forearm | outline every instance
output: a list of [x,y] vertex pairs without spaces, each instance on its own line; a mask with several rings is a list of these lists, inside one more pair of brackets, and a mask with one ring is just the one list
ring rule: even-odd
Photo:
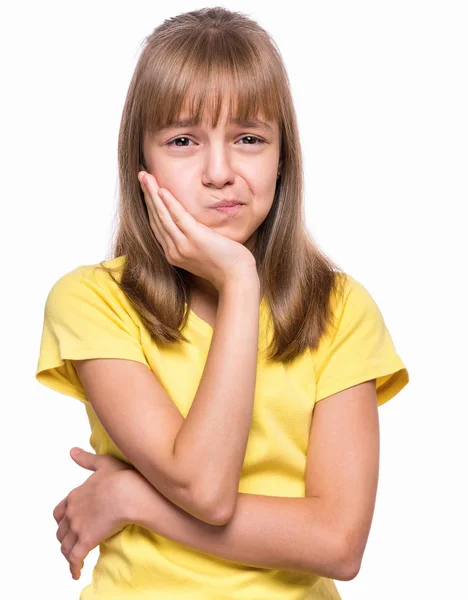
[[249,275],[244,280],[232,280],[220,291],[215,327],[202,378],[188,414],[175,441],[174,454],[188,475],[198,473],[191,489],[198,502],[210,506],[219,514],[228,514],[234,507],[249,434],[255,388],[257,366],[260,288],[259,280]]
[[[277,497],[239,493],[234,515],[226,525],[220,526],[208,524],[193,517],[169,501],[150,485],[144,493],[139,492],[137,500],[124,502],[127,512],[125,522],[137,524],[175,541],[208,554],[240,564],[268,569],[277,569],[313,573],[335,579],[345,579],[348,572],[343,560],[341,539],[336,535],[321,499],[308,497],[302,498]],[[127,497],[129,488],[127,484]]]

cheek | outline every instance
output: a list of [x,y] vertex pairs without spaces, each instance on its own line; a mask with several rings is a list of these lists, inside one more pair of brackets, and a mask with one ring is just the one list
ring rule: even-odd
[[261,225],[268,215],[271,209],[272,201],[269,199],[257,204],[254,209],[255,211],[253,216],[254,222],[253,220],[254,228],[255,229]]
[[178,180],[174,182],[171,190],[173,194],[182,205],[192,216],[196,217],[202,206],[202,201],[198,200],[194,191],[196,189],[195,185],[185,178],[179,176]]
[[254,197],[254,201],[252,206],[256,219],[263,221],[266,217],[271,209],[273,202],[275,190],[275,185],[269,187],[266,189],[264,188],[261,193],[260,193]]
[[160,169],[158,174],[158,168],[153,174],[159,187],[167,189],[186,210],[191,213],[196,209],[196,200],[194,197],[193,192],[194,186],[188,183],[186,178],[181,177],[180,173],[175,174],[171,174],[167,169],[163,171]]
[[271,210],[273,199],[273,195],[269,196],[257,197],[252,197],[249,206],[245,207],[246,210],[245,215],[242,219],[238,221],[238,229],[239,233],[247,237],[249,237],[259,228],[266,218]]

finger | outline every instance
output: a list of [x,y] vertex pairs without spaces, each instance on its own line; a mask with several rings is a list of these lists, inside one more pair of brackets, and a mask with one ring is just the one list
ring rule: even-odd
[[163,225],[168,224],[170,233],[173,234],[176,241],[187,239],[187,237],[193,237],[194,233],[194,226],[197,222],[175,197],[168,191],[170,190],[160,188],[158,195],[161,203],[163,219],[162,218]]
[[[149,175],[147,171],[142,170],[140,171],[139,171],[137,176],[139,181],[143,188],[146,186],[146,181],[145,181],[148,176]],[[156,180],[156,179],[153,174],[152,176],[154,180],[154,185],[157,191],[158,188],[159,190],[159,185]]]
[[144,198],[148,208],[151,212],[155,212],[155,207],[154,202],[152,198],[159,191],[159,187],[154,176],[151,176],[154,181],[151,190],[148,184],[149,179],[149,175],[146,171],[141,171],[138,176],[144,196]]
[[65,537],[68,533],[69,532],[70,524],[69,519],[65,516],[60,522],[59,526],[57,530],[56,535],[57,539],[62,543]]
[[70,528],[63,539],[61,546],[61,552],[69,562],[69,556],[72,549],[75,545],[77,541],[78,537],[76,533]]
[[84,562],[82,560],[80,564],[70,563],[70,564],[69,568],[72,575],[73,579],[78,580],[79,580],[81,572],[81,570],[84,566]]
[[82,568],[84,563],[83,562],[79,563],[81,564],[69,563],[69,569],[74,580],[79,580],[81,571],[81,567]]
[[[170,229],[171,218],[166,209],[164,211],[164,203],[158,195],[153,196],[153,195],[146,186],[145,198],[148,208],[148,212],[150,220],[150,224],[153,231],[154,232],[156,228],[157,235],[155,234],[162,248],[167,259],[177,254],[177,249],[176,242],[174,238],[174,231]],[[172,222],[172,226],[175,227],[175,226]]]
[[71,448],[70,455],[75,462],[80,466],[89,470],[96,471],[99,467],[101,463],[100,462],[102,457],[93,453],[82,450],[79,452],[73,452],[76,448]]
[[140,181],[146,206],[147,207],[151,228],[156,238],[166,255],[167,255],[168,251],[167,235],[164,231],[158,213],[156,205],[152,198],[149,190],[142,176],[145,172],[140,172],[138,176]]
[[[151,208],[148,208],[148,211],[150,222],[151,227],[157,239],[165,253],[167,253],[168,245],[168,235],[162,226],[159,216],[152,200],[148,198],[147,203],[152,204]],[[147,196],[147,194],[144,195]]]
[[[156,185],[154,177],[150,174],[146,174],[147,188],[151,198],[152,198],[162,225],[164,229],[169,235],[171,239],[176,245],[186,242],[187,236],[190,232],[189,228],[185,223],[187,217],[195,222],[193,218],[175,198],[166,190],[162,190]],[[162,192],[164,200],[158,195]]]
[[54,519],[55,519],[58,525],[60,522],[63,518],[65,514],[67,506],[67,500],[68,496],[67,496],[62,500],[60,501],[54,509],[53,514]]
[[80,572],[84,564],[84,560],[89,552],[88,548],[77,539],[77,542],[71,551],[69,556],[70,570],[74,579],[79,579]]
[[79,579],[81,570],[85,562],[80,558],[78,558],[76,550],[77,544],[72,550],[70,554],[69,564],[69,568],[73,579]]

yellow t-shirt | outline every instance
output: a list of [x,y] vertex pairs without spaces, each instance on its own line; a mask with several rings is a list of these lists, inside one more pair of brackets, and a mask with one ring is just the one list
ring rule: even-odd
[[[315,402],[348,387],[376,377],[378,405],[387,402],[409,382],[408,372],[396,351],[379,309],[363,285],[347,274],[347,287],[343,301],[336,302],[333,310],[338,311],[337,330],[324,337],[316,351],[306,351],[289,364],[265,361],[264,350],[271,339],[272,328],[267,329],[269,311],[263,298],[260,307],[258,367],[252,421],[238,492],[275,496],[305,497],[305,472],[309,430]],[[155,343],[125,295],[108,274],[92,265],[83,265],[65,274],[53,286],[46,300],[43,329],[36,378],[37,382],[84,402],[91,429],[90,444],[97,454],[110,454],[129,463],[103,428],[88,399],[70,359],[103,358],[131,359],[147,365],[161,382],[182,414],[186,417],[202,376],[213,333],[212,327],[191,311],[184,333],[190,342],[163,348]],[[102,543],[91,583],[81,591],[80,600],[150,599],[157,597],[179,600],[226,600],[259,598],[273,600],[339,600],[340,596],[332,579],[310,574],[274,569],[255,568],[215,557],[185,546],[132,523]],[[117,280],[126,257],[121,256],[104,262],[107,266],[118,267]]]

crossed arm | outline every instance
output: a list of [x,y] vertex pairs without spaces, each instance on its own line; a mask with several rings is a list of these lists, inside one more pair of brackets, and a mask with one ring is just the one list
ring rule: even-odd
[[[235,512],[227,523],[220,526],[207,523],[191,515],[166,498],[137,470],[110,456],[83,452],[73,458],[80,466],[97,472],[62,500],[54,511],[54,517],[59,525],[57,536],[62,543],[62,551],[69,561],[72,574],[80,572],[80,564],[91,549],[127,524],[134,523],[195,549],[237,563],[262,568],[305,572],[340,580],[352,580],[359,571],[373,515],[378,476],[379,432],[375,379],[346,389],[329,397],[315,406],[311,428],[305,478],[305,498],[294,498],[238,493]],[[109,513],[114,515],[109,522]]]
[[[235,512],[229,522],[221,526],[212,525],[195,518],[172,503],[147,482],[137,471],[125,471],[125,477],[138,478],[142,492],[137,503],[129,499],[127,521],[142,526],[197,550],[249,566],[313,573],[334,579],[348,581],[358,574],[370,530],[375,504],[378,480],[379,460],[379,427],[375,380],[369,380],[341,391],[319,402],[315,407],[310,433],[305,479],[306,498],[294,498],[238,493]],[[125,490],[137,489],[130,485]]]
[[[349,580],[355,576],[354,565],[348,565],[343,556],[343,545],[332,532],[332,524],[328,522],[327,512],[321,499],[312,497],[298,498],[281,497],[239,493],[234,515],[227,524],[220,526],[208,524],[190,515],[171,502],[156,490],[136,471],[123,471],[122,485],[127,491],[123,492],[128,497],[132,489],[138,489],[138,500],[123,503],[128,507],[125,522],[137,524],[199,551],[241,564],[268,569],[278,569],[317,574],[339,580]],[[140,478],[139,482],[134,481],[136,477]]]
[[[308,572],[336,579],[351,580],[358,572],[370,527],[376,494],[378,465],[378,422],[375,379],[348,388],[320,401],[314,408],[307,460],[305,498],[287,498],[237,493],[237,484],[247,440],[253,391],[241,389],[234,397],[240,402],[227,402],[237,381],[230,382],[226,394],[219,391],[228,375],[215,386],[212,379],[220,376],[228,350],[232,345],[232,321],[235,316],[239,320],[240,337],[245,343],[245,305],[239,313],[237,299],[256,288],[234,287],[221,298],[215,334],[220,334],[212,342],[201,385],[185,421],[149,369],[132,361],[94,360],[73,361],[95,412],[116,444],[137,468],[150,487],[134,513],[125,515],[127,522],[143,526],[184,544],[235,562],[258,567]],[[193,472],[200,456],[211,458],[201,480],[190,482],[187,474]],[[251,330],[258,332],[258,304],[255,296],[251,308]],[[241,441],[237,434],[228,445],[219,431],[246,431]],[[251,378],[239,378],[244,386],[253,387],[255,371],[251,368]],[[182,428],[184,434],[174,450],[174,434]],[[222,483],[213,480],[213,473],[223,473]],[[250,341],[255,356],[257,340],[254,335]],[[229,406],[233,413],[228,420],[226,414]],[[62,505],[56,515],[63,519]],[[67,544],[76,545],[76,535]],[[234,420],[237,427],[225,426]],[[240,398],[249,399],[242,407]],[[208,452],[215,443],[216,452]],[[120,414],[127,416],[123,424]],[[132,380],[132,389],[125,383]],[[251,367],[254,359],[247,357]],[[235,449],[236,461],[231,460]],[[141,414],[147,415],[142,423]]]

